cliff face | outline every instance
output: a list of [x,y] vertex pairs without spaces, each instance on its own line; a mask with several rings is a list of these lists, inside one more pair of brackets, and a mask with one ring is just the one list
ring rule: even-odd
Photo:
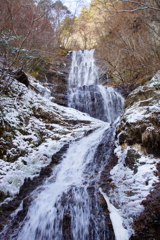
[[117,146],[114,153],[118,156],[118,163],[111,171],[111,183],[110,198],[113,204],[119,208],[122,216],[123,216],[125,225],[128,230],[132,240],[137,239],[160,239],[160,209],[159,179],[160,143],[160,70],[152,79],[143,86],[139,87],[129,94],[125,102],[124,113],[121,117],[116,130],[117,136]]
[[[19,82],[14,78],[10,87],[7,92],[1,93],[0,100],[0,172],[1,176],[0,195],[0,202],[7,198],[9,199],[18,193],[20,188],[23,184],[25,178],[31,178],[31,179],[40,173],[41,168],[46,166],[51,162],[53,154],[59,151],[62,146],[74,139],[83,137],[90,129],[94,129],[104,123],[92,118],[88,115],[73,109],[64,107],[52,102],[49,98],[44,97],[37,93],[32,89]],[[44,88],[39,84],[34,82],[32,76],[29,79],[30,84],[36,89]],[[4,84],[7,79],[7,75],[0,83],[1,90],[3,88]]]
[[58,104],[63,106],[67,106],[68,100],[67,100],[68,80],[69,73],[70,69],[71,61],[71,54],[69,53],[66,55],[57,57],[54,61],[53,63],[46,62],[42,63],[43,67],[43,70],[38,73],[37,78],[44,87],[49,89],[54,102]]
[[152,80],[142,87],[139,87],[130,94],[126,100],[125,105],[125,111],[120,121],[120,123],[117,129],[117,134],[119,134],[119,140],[121,145],[137,145],[144,153],[149,154],[153,154],[160,157],[160,70]]
[[[32,182],[41,182],[41,180],[36,180],[29,183],[24,179],[32,179],[39,175],[47,175],[50,170],[50,164],[57,164],[57,161],[60,157],[60,149],[71,141],[81,138],[95,129],[103,125],[103,122],[92,118],[86,114],[73,109],[60,106],[54,102],[61,101],[59,95],[54,98],[53,102],[49,100],[50,92],[44,88],[31,77],[29,77],[29,86],[28,88],[23,84],[14,79],[9,89],[0,96],[0,113],[1,117],[0,142],[0,171],[1,175],[0,196],[0,201],[9,201],[18,194],[21,188],[28,188],[28,183],[33,191]],[[160,70],[146,85],[137,88],[129,94],[125,102],[124,112],[118,121],[116,133],[117,137],[116,143],[116,147],[107,166],[104,166],[105,170],[101,175],[101,183],[106,191],[111,202],[119,211],[124,220],[124,224],[128,231],[131,240],[146,239],[160,239],[160,196],[159,192],[160,188],[159,178],[160,172],[160,87]],[[15,206],[2,211],[2,223],[4,220],[6,212],[16,209],[22,196],[19,194],[19,199]],[[42,96],[33,90],[38,89],[44,90],[46,97]],[[2,88],[9,75],[0,81],[0,87]],[[54,77],[51,84],[59,86],[59,82]],[[101,151],[101,147],[97,156],[97,160]],[[60,84],[63,84],[63,80]],[[41,171],[45,167],[45,169]]]
[[[131,240],[146,239],[150,240],[151,239],[160,240],[160,184],[159,180],[160,174],[160,121],[160,70],[155,76],[146,86],[139,88],[134,92],[130,96],[126,102],[126,109],[130,108],[131,104],[138,106],[139,111],[141,118],[135,121],[137,122],[131,123],[131,127],[129,131],[127,126],[124,130],[128,135],[124,142],[128,142],[131,137],[134,144],[137,143],[141,150],[148,156],[150,155],[154,160],[152,163],[152,169],[155,165],[155,170],[154,174],[157,178],[157,180],[151,187],[149,195],[143,200],[141,204],[144,208],[144,210],[139,217],[135,219],[133,226],[135,232],[131,239]],[[132,130],[134,126],[135,131]],[[148,181],[145,183],[148,184]],[[144,113],[143,118],[142,117]],[[136,130],[139,129],[139,131]]]

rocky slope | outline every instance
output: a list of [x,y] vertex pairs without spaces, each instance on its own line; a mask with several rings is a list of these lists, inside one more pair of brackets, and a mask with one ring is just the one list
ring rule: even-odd
[[134,90],[126,99],[124,113],[121,117],[117,127],[117,145],[115,152],[118,158],[118,164],[116,164],[110,172],[111,176],[110,180],[111,184],[111,188],[108,194],[113,205],[116,206],[121,215],[124,219],[124,224],[127,229],[132,240],[145,239],[151,240],[156,239],[156,240],[160,239],[160,209],[159,181],[160,141],[160,70],[152,79],[143,86],[141,86]]
[[160,72],[158,72],[156,76],[148,83],[144,87],[139,87],[130,94],[125,103],[125,113],[121,119],[121,121],[117,129],[117,133],[119,134],[119,138],[120,144],[124,144],[131,145],[137,144],[140,149],[147,154],[152,154],[156,155],[160,157],[160,111],[159,107],[160,105]]
[[68,101],[67,99],[68,81],[68,77],[70,69],[71,61],[71,52],[68,52],[68,54],[62,55],[58,57],[55,58],[53,62],[52,61],[48,62],[42,62],[42,70],[40,71],[39,72],[36,78],[45,88],[47,87],[50,91],[52,97],[54,97],[54,102],[58,104],[63,106],[67,106]]
[[[71,141],[78,139],[104,124],[102,121],[96,120],[87,115],[76,110],[55,104],[55,98],[50,98],[51,94],[50,90],[45,88],[29,75],[29,85],[28,87],[6,74],[0,83],[0,87],[3,88],[5,82],[11,79],[12,83],[6,91],[1,91],[0,102],[1,125],[0,134],[0,198],[1,202],[6,203],[17,196],[16,200],[7,205],[3,204],[1,224],[4,223],[10,213],[17,208],[23,198],[38,185],[41,184],[42,180],[50,174],[51,169],[66,149]],[[116,147],[107,166],[104,166],[104,170],[101,175],[102,187],[103,192],[106,192],[110,201],[116,208],[123,219],[124,226],[128,231],[130,240],[146,239],[151,240],[156,239],[160,239],[159,231],[160,225],[160,198],[159,191],[160,187],[159,180],[160,168],[159,166],[160,156],[160,72],[159,71],[156,76],[144,86],[139,87],[132,92],[126,99],[124,113],[118,121]],[[24,204],[26,209],[32,199],[26,199]],[[20,215],[23,215],[21,210],[21,206],[19,206]],[[23,197],[21,194],[22,189]]]
[[[46,166],[51,162],[53,154],[59,151],[61,147],[73,140],[80,138],[85,135],[88,131],[93,130],[102,125],[103,125],[103,122],[94,119],[87,115],[76,110],[57,105],[58,104],[52,102],[49,98],[44,97],[37,93],[32,89],[28,88],[23,84],[12,78],[12,83],[6,92],[1,92],[0,101],[1,126],[0,131],[0,175],[1,173],[0,182],[1,180],[0,189],[0,200],[3,201],[8,201],[19,193],[20,188],[23,184],[25,179],[32,179],[40,173],[42,167]],[[30,77],[29,80],[31,84],[37,88],[43,88],[40,84],[34,83],[33,78]],[[4,79],[0,82],[2,90],[8,76],[6,75]]]

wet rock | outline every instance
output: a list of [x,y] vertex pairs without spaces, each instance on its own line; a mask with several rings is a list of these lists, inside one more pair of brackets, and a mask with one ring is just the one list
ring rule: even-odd
[[[142,134],[142,145],[146,148],[148,153],[153,153],[153,151],[155,155],[159,156],[160,152],[159,149],[160,151],[160,128],[156,127],[148,127]],[[159,115],[158,118],[160,117],[160,114],[157,115]]]
[[64,238],[64,240],[72,239],[71,232],[71,217],[69,213],[68,212],[64,212],[63,222],[62,226],[62,230]]
[[29,81],[27,75],[24,73],[26,72],[24,72],[20,69],[19,69],[15,71],[14,74],[15,79],[16,79],[20,82],[27,86],[28,88],[29,84]]
[[55,154],[52,156],[52,164],[56,164],[60,163],[60,162],[62,159],[62,155],[66,152],[69,147],[69,144],[65,144],[60,150],[61,151],[59,151]]
[[142,202],[142,205],[144,205],[144,211],[140,215],[135,221],[133,227],[135,231],[135,233],[131,236],[130,240],[138,240],[142,239],[147,240],[159,240],[160,238],[160,183],[157,183],[154,190],[153,190],[147,198],[147,199]]
[[[101,164],[99,165],[104,167],[103,168],[101,171],[99,185],[105,193],[108,193],[113,186],[112,183],[112,181],[110,173],[111,169],[117,164],[118,160],[117,156],[114,153],[115,146],[114,143],[114,131],[115,131],[114,127],[107,129],[104,135],[104,137],[102,141],[99,145],[95,154],[95,156],[94,158],[96,162],[95,164]],[[107,164],[104,164],[105,160],[109,154],[110,157],[108,159]],[[107,140],[110,139],[110,141]]]
[[138,173],[137,172],[137,167],[136,163],[139,161],[136,161],[140,158],[140,154],[139,154],[133,149],[129,149],[127,152],[127,154],[125,160],[125,166],[127,166],[131,169],[134,170],[134,174]]
[[118,92],[126,99],[129,94],[139,86],[138,84],[134,83],[130,84],[122,84],[116,85],[115,84],[114,89]]
[[151,81],[147,82],[145,86],[141,86],[134,90],[127,98],[125,102],[125,109],[124,113],[121,118],[120,123],[117,127],[116,133],[119,134],[120,145],[121,144],[125,143],[129,145],[139,144],[142,148],[145,153],[151,154],[155,154],[155,156],[160,156],[160,100],[159,102],[160,96],[160,91],[159,93],[160,85],[160,76],[159,71],[157,74]]
[[[7,223],[9,227],[9,228],[6,234],[3,238],[3,240],[5,240],[9,239],[10,234],[12,234],[18,225],[24,218],[25,217],[32,200],[33,200],[31,195],[29,194],[45,181],[46,177],[47,178],[51,175],[53,167],[57,163],[61,160],[63,155],[67,150],[69,146],[70,145],[66,144],[55,154],[54,155],[54,161],[51,162],[50,165],[45,167],[41,169],[40,175],[31,179],[30,178],[26,179],[25,179],[24,183],[20,189],[20,191],[16,198],[8,203],[9,204],[6,203],[2,204],[0,208],[1,215],[0,216],[0,232]],[[16,210],[19,206],[20,205],[22,200],[24,200],[22,209],[20,210],[15,218],[10,221],[10,214]],[[6,197],[3,193],[0,193],[0,198],[2,198],[2,199]]]
[[128,138],[128,134],[124,131],[121,131],[118,137],[119,137],[119,143],[121,146],[124,142],[125,144],[126,139]]
[[43,63],[44,68],[43,70],[39,72],[38,76],[36,78],[42,83],[44,87],[46,87],[51,91],[51,95],[54,99],[54,102],[63,106],[67,106],[68,100],[67,94],[68,82],[69,69],[71,64],[71,59],[70,55],[64,55],[66,56],[61,56],[54,59],[54,63],[46,63],[48,62]]

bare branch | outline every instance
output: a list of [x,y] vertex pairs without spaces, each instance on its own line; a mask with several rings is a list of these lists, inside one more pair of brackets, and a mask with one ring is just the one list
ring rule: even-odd
[[148,8],[150,7],[141,7],[143,8],[138,8],[130,10],[118,10],[120,11],[116,10],[102,10],[101,8],[101,11],[110,12],[118,13],[125,12],[134,12],[140,10],[150,9]]
[[[129,0],[120,0],[123,2],[127,2],[137,4],[139,4],[146,7],[143,9],[149,8],[155,10],[160,11],[160,9],[147,4],[140,2]],[[139,11],[139,8],[138,9]],[[141,9],[141,8],[140,7],[140,9]]]

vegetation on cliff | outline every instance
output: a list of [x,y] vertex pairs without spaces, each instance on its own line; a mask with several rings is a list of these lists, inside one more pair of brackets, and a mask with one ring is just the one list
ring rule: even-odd
[[86,49],[97,48],[96,55],[97,62],[105,73],[106,71],[112,80],[112,84],[133,82],[142,83],[149,79],[159,70],[160,56],[160,34],[159,19],[160,6],[157,0],[148,0],[144,2],[139,1],[120,0],[116,1],[106,0],[92,0],[89,8],[83,7],[79,15],[75,16],[63,5],[61,1],[41,0],[26,0],[6,1],[0,0],[1,9],[0,46],[0,53],[4,60],[4,65],[6,60],[10,60],[10,66],[15,66],[22,67],[31,72],[36,76],[45,68],[42,60],[47,59],[51,64],[55,60],[57,56],[66,54],[68,50]]
[[70,19],[67,18],[63,21],[71,24],[64,30],[69,32],[66,36],[66,41],[64,46],[74,49],[96,48],[97,50],[96,58],[98,63],[105,72],[107,72],[114,82],[124,82],[122,83],[131,82],[135,82],[142,83],[149,79],[159,70],[160,58],[160,34],[159,19],[160,6],[157,0],[137,1],[127,1],[93,0],[89,9],[84,7],[78,17]]
[[[159,73],[150,81],[143,85],[148,80],[159,70],[160,58],[160,33],[159,20],[160,5],[157,0],[137,1],[123,1],[93,0],[90,8],[83,8],[79,16],[72,16],[68,10],[60,1],[42,0],[38,1],[32,0],[0,0],[0,19],[1,23],[0,30],[0,91],[1,95],[0,108],[0,157],[1,175],[0,202],[5,199],[9,200],[18,193],[26,178],[32,178],[40,173],[42,167],[46,166],[53,160],[52,156],[64,145],[74,139],[78,139],[104,123],[95,120],[84,114],[55,104],[56,101],[65,106],[64,99],[60,100],[60,95],[49,100],[37,94],[34,90],[47,92],[50,96],[50,92],[29,76],[29,88],[15,79],[13,68],[22,68],[26,71],[30,72],[44,83],[54,84],[52,92],[63,95],[66,90],[66,71],[63,75],[59,70],[68,68],[68,60],[61,62],[62,58],[71,50],[96,48],[96,55],[97,63],[103,71],[108,73],[111,80],[108,84],[129,83],[136,83],[142,85],[131,93],[126,100],[124,112],[120,119],[117,129],[117,146],[115,152],[118,159],[110,174],[109,184],[110,189],[108,194],[113,204],[120,209],[131,234],[133,233],[132,225],[135,232],[134,240],[141,236],[145,239],[155,238],[159,227],[159,206],[157,207],[159,196],[155,187],[159,190],[159,183],[153,186],[154,183],[159,181],[160,133],[160,124],[159,120],[160,108],[159,96],[160,88],[160,78]],[[133,223],[137,216],[142,211],[148,215],[146,219],[142,213],[140,220],[145,224],[140,228],[138,220]],[[143,236],[146,228],[148,236]],[[146,201],[150,189],[152,191]],[[154,211],[151,215],[149,207]]]
[[66,6],[63,5],[61,1],[42,0],[38,1],[34,0],[18,0],[14,1],[8,0],[0,0],[0,19],[1,23],[0,30],[0,55],[3,60],[3,66],[5,69],[5,61],[10,62],[9,68],[13,67],[18,67],[34,73],[43,69],[42,59],[47,59],[54,60],[57,55],[62,55],[66,54],[66,50],[60,49],[60,27],[62,19],[67,15],[71,14],[70,13]]

